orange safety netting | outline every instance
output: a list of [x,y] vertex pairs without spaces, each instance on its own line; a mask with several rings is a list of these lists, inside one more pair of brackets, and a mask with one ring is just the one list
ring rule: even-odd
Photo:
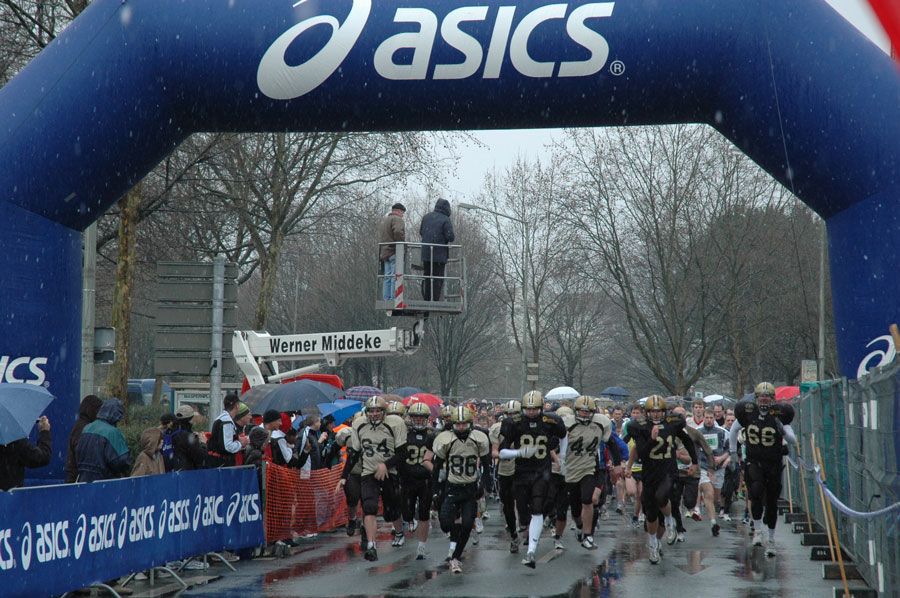
[[343,491],[334,492],[338,482],[341,478],[342,465],[337,465],[329,469],[314,470],[306,474],[300,470],[268,463],[266,469],[266,490],[264,527],[267,542],[288,539],[296,535],[303,535],[331,530],[347,524],[347,508]]

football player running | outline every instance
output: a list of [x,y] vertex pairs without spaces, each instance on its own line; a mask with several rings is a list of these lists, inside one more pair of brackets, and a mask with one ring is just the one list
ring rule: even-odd
[[416,560],[424,560],[427,555],[426,545],[429,531],[429,522],[432,498],[431,476],[433,468],[432,453],[435,432],[429,428],[430,408],[425,403],[417,402],[410,406],[407,413],[412,427],[407,431],[407,456],[400,468],[402,507],[402,513],[407,529],[412,530],[418,540]]
[[343,481],[347,479],[357,461],[362,460],[361,491],[365,529],[368,542],[364,557],[371,562],[378,559],[375,541],[379,497],[382,501],[384,520],[393,522],[394,546],[402,546],[404,539],[400,514],[400,498],[397,494],[397,468],[406,458],[406,426],[402,419],[395,415],[386,415],[387,402],[383,396],[375,396],[368,399],[365,406],[366,417],[354,421],[350,445],[351,450],[344,468]]
[[592,534],[593,525],[594,505],[599,499],[601,484],[605,484],[605,478],[601,481],[598,460],[598,451],[605,447],[609,449],[613,459],[615,478],[621,463],[619,448],[611,437],[612,427],[610,419],[606,416],[595,412],[593,401],[589,396],[579,396],[574,403],[574,416],[562,418],[568,437],[564,453],[565,479],[571,511],[574,519],[580,523],[579,541],[585,549],[592,550],[596,548]]
[[515,459],[515,472],[514,491],[517,503],[527,506],[530,517],[528,532],[528,550],[521,563],[531,568],[536,566],[535,553],[542,530],[550,480],[551,459],[550,452],[552,439],[565,439],[566,431],[560,419],[554,415],[543,413],[543,395],[537,391],[531,391],[522,398],[523,417],[517,421],[512,418],[505,419],[501,427],[501,439],[500,459]]
[[787,444],[796,444],[796,437],[790,425],[795,414],[791,404],[775,404],[775,386],[768,382],[761,382],[755,388],[755,401],[740,401],[735,408],[736,420],[730,430],[730,447],[732,458],[736,458],[738,435],[743,428],[745,432],[744,445],[746,452],[746,480],[754,529],[753,546],[763,546],[762,522],[768,527],[768,539],[765,552],[769,558],[776,555],[774,535],[777,521],[777,502],[782,490],[783,457],[787,452]]
[[[675,453],[675,439],[680,439],[690,456],[692,474],[697,468],[697,455],[694,443],[684,430],[686,423],[683,417],[672,415],[666,418],[667,404],[661,395],[650,395],[645,404],[647,419],[644,423],[629,423],[628,433],[635,441],[635,449],[629,457],[629,462],[625,476],[631,476],[631,464],[636,457],[640,458],[643,464],[643,490],[641,500],[646,519],[646,528],[648,536],[649,560],[653,565],[659,562],[661,554],[659,541],[665,531],[671,529],[671,534],[675,534],[675,523],[671,513],[672,506],[669,499],[676,470]],[[660,516],[665,516],[665,528],[659,525]]]
[[[509,549],[511,553],[519,553],[519,539],[517,531],[517,505],[515,500],[514,487],[515,460],[511,459],[505,460],[499,460],[499,453],[502,440],[501,427],[506,418],[517,420],[521,418],[521,402],[517,400],[510,400],[504,405],[505,418],[493,424],[489,429],[489,438],[492,444],[492,456],[499,461],[497,468],[498,491],[502,511],[510,541]],[[519,525],[524,524],[525,518],[521,510],[523,505],[519,505]]]
[[490,445],[487,435],[473,428],[474,415],[466,406],[453,407],[450,419],[451,428],[442,432],[435,438],[433,448],[434,455],[433,482],[437,481],[439,471],[445,470],[447,483],[439,515],[441,530],[450,533],[449,569],[454,573],[462,573],[460,559],[472,530],[477,510],[477,489],[479,477],[479,461],[482,467],[490,467]]

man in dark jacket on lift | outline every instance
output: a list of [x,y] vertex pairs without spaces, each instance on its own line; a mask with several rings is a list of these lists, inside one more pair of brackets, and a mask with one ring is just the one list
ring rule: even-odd
[[449,258],[449,250],[447,245],[455,240],[454,230],[450,218],[451,210],[449,201],[440,197],[436,202],[434,210],[424,216],[420,226],[420,231],[422,246],[422,258],[425,277],[422,284],[422,296],[425,301],[440,301],[446,265]]

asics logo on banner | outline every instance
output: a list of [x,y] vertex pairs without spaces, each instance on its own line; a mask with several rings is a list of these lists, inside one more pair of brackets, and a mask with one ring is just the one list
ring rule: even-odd
[[[257,72],[257,83],[261,91],[270,98],[281,100],[292,99],[303,95],[318,87],[337,70],[357,41],[368,18],[371,8],[371,0],[353,0],[353,4],[346,21],[342,25],[332,15],[319,15],[297,23],[276,39],[263,56]],[[303,63],[295,66],[288,65],[285,60],[285,53],[290,45],[301,35],[310,28],[324,24],[332,28],[332,34],[329,40],[320,51]]]
[[857,379],[863,378],[871,368],[887,365],[893,361],[897,353],[897,348],[894,344],[893,339],[891,335],[886,335],[875,338],[866,345],[867,348],[871,347],[877,343],[884,343],[885,349],[877,349],[866,355],[859,364],[857,372]]
[[[610,48],[605,38],[585,24],[588,19],[611,17],[616,2],[598,2],[578,6],[567,15],[569,5],[565,3],[544,5],[528,12],[513,26],[518,6],[499,6],[495,12],[486,6],[465,6],[454,9],[441,19],[428,8],[403,7],[396,10],[392,22],[416,24],[419,30],[394,34],[381,42],[375,50],[373,64],[380,77],[391,80],[426,80],[430,71],[434,80],[465,79],[480,74],[482,79],[499,79],[507,53],[513,69],[522,75],[533,78],[582,77],[594,75],[606,65]],[[320,85],[337,70],[360,36],[371,9],[371,0],[354,0],[350,14],[341,26],[333,16],[316,16],[295,25],[279,37],[265,53],[257,73],[258,85],[264,94],[274,99],[288,100],[304,95]],[[587,59],[575,61],[538,61],[528,52],[528,43],[536,29],[546,21],[565,21],[565,32],[570,40],[588,52]],[[317,54],[301,65],[291,66],[285,63],[285,51],[306,30],[321,23],[332,27],[332,37]],[[432,52],[438,39],[438,31],[442,42],[463,55],[463,61],[447,64],[432,64]],[[489,11],[494,21],[489,40],[480,40],[463,30],[463,23],[488,21]],[[399,51],[409,55],[411,50],[412,59],[400,65],[393,60]]]
[[43,357],[14,357],[7,355],[2,355],[0,358],[0,382],[13,383],[25,383],[37,385],[42,385],[47,377],[41,366],[46,366],[49,358]]

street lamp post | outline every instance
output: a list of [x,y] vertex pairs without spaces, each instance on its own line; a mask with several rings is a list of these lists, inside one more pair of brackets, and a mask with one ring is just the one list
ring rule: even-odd
[[528,325],[528,257],[527,249],[528,243],[528,224],[525,220],[484,207],[461,202],[457,204],[458,207],[465,210],[482,211],[487,212],[495,216],[513,221],[522,225],[523,236],[522,251],[523,277],[522,286],[523,308],[523,325],[521,345],[522,371],[520,390],[520,396],[524,396],[528,371],[527,367],[526,340]]

